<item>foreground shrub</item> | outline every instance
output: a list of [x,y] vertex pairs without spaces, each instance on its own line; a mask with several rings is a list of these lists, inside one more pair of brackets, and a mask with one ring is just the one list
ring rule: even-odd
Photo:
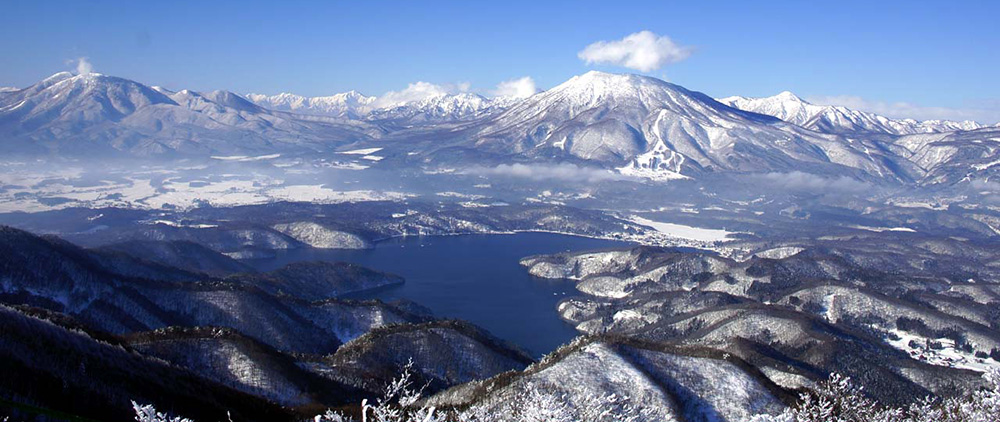
[[[381,396],[373,402],[362,400],[362,422],[632,422],[653,421],[650,410],[619,396],[582,397],[576,406],[570,406],[564,397],[529,384],[512,399],[491,407],[476,405],[462,412],[442,412],[434,407],[419,403],[424,389],[413,387],[412,362],[404,367],[400,376],[387,385]],[[992,370],[983,375],[987,386],[966,396],[941,399],[928,399],[902,408],[884,407],[864,395],[862,389],[853,385],[849,378],[834,374],[830,379],[819,384],[816,390],[802,394],[800,403],[777,416],[761,415],[754,417],[751,422],[1000,422],[1000,371]],[[158,412],[150,405],[140,405],[133,402],[137,422],[194,422],[186,418],[169,416]],[[329,411],[313,418],[313,422],[355,422],[341,413]]]

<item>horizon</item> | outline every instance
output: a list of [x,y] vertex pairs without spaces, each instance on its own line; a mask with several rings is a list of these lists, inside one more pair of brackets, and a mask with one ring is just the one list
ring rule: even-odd
[[[838,105],[895,118],[969,120],[990,124],[1000,121],[1000,87],[990,81],[999,61],[1000,34],[987,20],[998,7],[988,2],[971,1],[947,5],[877,4],[850,2],[835,10],[795,3],[747,6],[733,3],[711,8],[685,4],[640,2],[622,6],[585,2],[571,7],[547,4],[494,5],[394,4],[392,8],[368,5],[295,3],[284,7],[258,3],[237,7],[224,2],[208,6],[54,2],[41,4],[17,3],[10,12],[22,18],[0,29],[0,54],[13,59],[0,72],[0,86],[24,87],[55,71],[74,69],[82,57],[93,71],[175,89],[267,94],[290,93],[312,98],[354,90],[375,97],[416,88],[452,93],[468,91],[482,95],[548,89],[589,70],[632,73],[656,77],[717,98],[733,96],[768,97],[787,90],[814,104]],[[834,39],[807,36],[845,23],[857,28]],[[963,14],[964,20],[939,20],[941,13]],[[823,13],[830,22],[801,19]],[[632,55],[622,49],[644,49]],[[183,17],[163,22],[161,16]],[[251,29],[263,24],[267,31]]]

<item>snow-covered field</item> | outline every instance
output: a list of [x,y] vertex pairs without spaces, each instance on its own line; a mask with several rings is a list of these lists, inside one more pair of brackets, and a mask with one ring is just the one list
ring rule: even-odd
[[280,154],[268,154],[270,155],[252,156],[212,156],[211,158],[216,160],[225,161],[233,161],[242,162],[257,161],[268,160],[278,158],[282,155]]
[[142,209],[187,209],[205,205],[220,207],[260,204],[279,201],[319,203],[323,204],[374,201],[401,201],[414,195],[404,192],[366,188],[344,173],[356,174],[356,170],[365,168],[355,163],[338,164],[291,161],[273,164],[262,171],[236,171],[228,167],[240,163],[268,163],[280,157],[276,155],[249,157],[243,156],[213,157],[221,168],[207,166],[142,168],[98,171],[72,167],[32,170],[29,164],[7,163],[1,167],[0,178],[0,212],[39,212],[74,207],[100,208],[111,207]]
[[851,226],[851,228],[876,232],[884,232],[888,231],[899,232],[907,232],[916,233],[916,230],[906,227],[877,227],[857,225]]
[[350,155],[369,155],[377,152],[382,150],[384,148],[368,148],[364,149],[360,149],[347,151],[338,152],[341,154]]
[[663,234],[672,237],[703,242],[712,242],[729,240],[731,235],[735,233],[724,230],[701,228],[679,224],[658,222],[637,216],[632,216],[627,219],[633,222],[645,226],[650,227]]

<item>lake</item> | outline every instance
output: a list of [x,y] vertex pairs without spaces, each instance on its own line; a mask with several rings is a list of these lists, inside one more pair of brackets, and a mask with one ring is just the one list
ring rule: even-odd
[[298,249],[280,252],[275,258],[248,262],[259,270],[265,271],[279,268],[289,263],[303,261],[344,261],[403,276],[406,281],[404,285],[351,295],[351,298],[391,300],[409,299],[432,310],[436,316],[466,320],[485,328],[498,337],[517,344],[537,357],[549,352],[575,337],[578,332],[559,318],[556,308],[560,300],[578,294],[572,281],[540,279],[532,276],[518,263],[521,258],[530,255],[628,246],[623,242],[547,233],[522,233],[507,235],[418,236],[391,239],[377,243],[373,250]]

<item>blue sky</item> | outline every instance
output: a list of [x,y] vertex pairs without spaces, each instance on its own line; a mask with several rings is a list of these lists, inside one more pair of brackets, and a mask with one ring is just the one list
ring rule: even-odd
[[[993,123],[1000,120],[1000,85],[996,79],[1000,65],[1000,25],[996,25],[1000,1],[926,2],[917,1],[755,2],[501,1],[218,2],[170,1],[115,2],[78,1],[14,1],[4,5],[6,18],[0,28],[0,85],[26,86],[50,74],[74,67],[67,61],[87,56],[96,71],[175,89],[226,89],[238,92],[328,94],[353,89],[372,95],[402,89],[416,80],[455,87],[467,82],[473,91],[488,93],[501,81],[528,76],[543,90],[590,69],[650,74],[714,96],[765,96],[789,89],[802,97],[920,118],[968,116]],[[586,64],[577,53],[596,41],[614,41],[644,29],[665,37],[690,51],[686,59],[645,73],[614,65]]]

